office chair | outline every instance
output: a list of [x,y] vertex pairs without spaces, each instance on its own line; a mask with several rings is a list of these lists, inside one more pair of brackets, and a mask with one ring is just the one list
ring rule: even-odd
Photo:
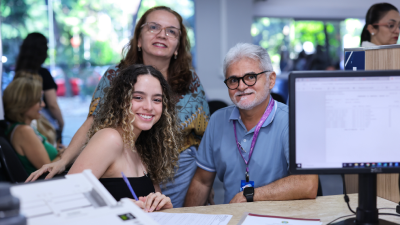
[[318,176],[318,187],[317,196],[323,196],[323,192],[322,188],[321,181]]
[[209,101],[208,103],[210,112],[210,116],[211,115],[216,111],[219,109],[223,108],[228,106],[225,102],[217,100],[212,100],[214,101]]
[[5,138],[0,136],[0,162],[9,179],[10,183],[22,183],[29,177],[18,157],[17,154],[11,145]]

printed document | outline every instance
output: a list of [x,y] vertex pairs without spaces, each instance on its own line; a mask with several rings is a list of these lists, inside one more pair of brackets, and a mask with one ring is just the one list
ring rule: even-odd
[[149,215],[152,219],[160,224],[165,225],[177,225],[181,224],[190,225],[227,225],[230,220],[232,217],[232,215],[219,215],[205,214],[183,213],[170,213],[156,212],[152,212],[154,213],[150,213],[146,214]]
[[244,216],[239,224],[242,225],[252,225],[256,224],[271,225],[281,224],[288,225],[320,225],[322,224],[320,220],[318,219],[307,219],[295,218],[283,217],[271,216],[263,215],[248,213],[248,214]]

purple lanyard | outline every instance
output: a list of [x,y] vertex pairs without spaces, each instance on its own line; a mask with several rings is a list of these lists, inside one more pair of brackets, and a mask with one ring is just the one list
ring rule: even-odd
[[249,161],[246,161],[241,151],[241,147],[238,141],[236,130],[236,126],[235,122],[236,122],[234,119],[233,124],[234,130],[236,143],[240,154],[242,157],[246,165],[246,182],[249,182],[249,170],[248,165],[252,155],[255,145],[259,132],[259,131],[261,127],[272,111],[272,110],[274,106],[274,101],[271,95],[270,97],[270,101],[268,105],[266,110],[260,120],[256,126],[253,136],[253,140],[252,141],[250,150],[249,155]]

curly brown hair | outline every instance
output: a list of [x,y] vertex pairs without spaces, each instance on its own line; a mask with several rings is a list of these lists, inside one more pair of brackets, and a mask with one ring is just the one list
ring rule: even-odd
[[183,20],[181,16],[176,12],[168,7],[164,6],[158,6],[150,9],[145,12],[136,25],[133,38],[130,41],[128,45],[124,47],[123,54],[123,58],[120,62],[119,67],[122,68],[135,64],[144,64],[143,59],[142,52],[138,50],[138,44],[139,36],[141,32],[141,28],[144,23],[146,23],[147,16],[152,12],[158,10],[164,10],[173,14],[178,20],[180,25],[181,33],[179,40],[177,60],[171,57],[170,63],[168,69],[168,82],[172,89],[176,94],[185,94],[189,91],[189,87],[192,81],[192,71],[191,73],[192,65],[192,57],[190,51],[190,43],[185,26],[183,24]]
[[[178,160],[180,143],[182,143],[181,136],[177,124],[177,118],[171,89],[161,73],[151,66],[137,65],[129,66],[121,70],[118,76],[114,78],[110,87],[105,89],[105,99],[99,110],[89,131],[88,136],[89,139],[98,131],[105,128],[114,128],[121,127],[123,131],[122,137],[124,144],[129,146],[133,150],[135,146],[141,159],[146,166],[151,178],[154,183],[162,183],[172,180]],[[133,132],[134,128],[132,124],[134,120],[134,115],[132,111],[132,101],[135,83],[140,75],[150,75],[158,79],[162,88],[162,114],[158,122],[149,130],[141,132],[135,143],[135,136]]]

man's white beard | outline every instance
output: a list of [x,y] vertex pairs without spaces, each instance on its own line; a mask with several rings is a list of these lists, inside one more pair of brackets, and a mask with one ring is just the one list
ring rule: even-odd
[[[255,90],[251,89],[247,89],[243,92],[239,91],[238,90],[235,94],[231,99],[234,104],[240,109],[246,110],[250,110],[259,105],[267,99],[269,94],[269,89],[267,85],[262,93],[258,94]],[[243,96],[241,97],[239,103],[238,100],[237,102],[235,97],[242,94],[248,94],[250,93],[254,93],[255,97],[253,101],[252,102],[248,102],[244,101],[251,96]]]

